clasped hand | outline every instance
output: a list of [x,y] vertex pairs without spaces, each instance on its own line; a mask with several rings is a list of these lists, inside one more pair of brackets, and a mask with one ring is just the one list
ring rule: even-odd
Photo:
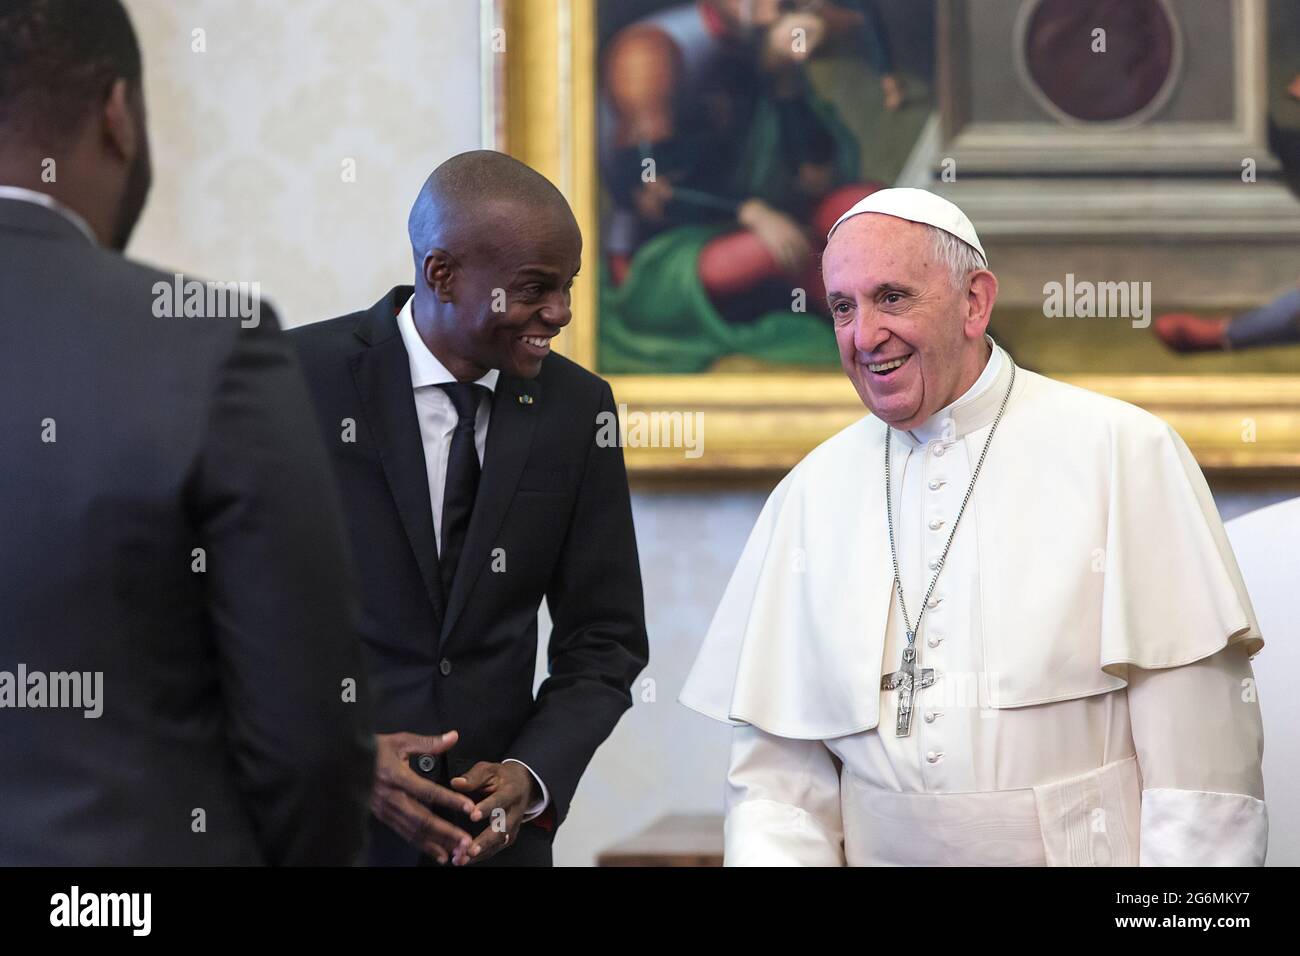
[[[455,747],[459,734],[453,730],[438,736],[398,733],[377,735],[375,785],[370,802],[373,814],[402,838],[442,864],[463,865],[485,861],[516,841],[526,808],[537,798],[536,783],[528,769],[518,762],[498,763],[479,761],[464,774],[450,780],[451,790],[422,777],[408,766],[411,755],[430,754],[440,757]],[[432,811],[433,807],[465,815],[471,822],[490,821],[477,837]]]

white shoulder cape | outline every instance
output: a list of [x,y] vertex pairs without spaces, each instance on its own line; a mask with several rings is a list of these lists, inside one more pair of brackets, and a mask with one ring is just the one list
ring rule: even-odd
[[[1009,708],[1104,693],[1126,686],[1127,665],[1161,669],[1193,662],[1241,641],[1252,657],[1263,645],[1254,613],[1206,482],[1182,439],[1161,420],[1133,406],[1022,370],[963,521],[976,524],[981,560],[979,575],[985,670],[991,674],[989,706]],[[772,492],[745,547],[679,700],[687,706],[720,721],[748,724],[789,739],[827,739],[861,732],[877,726],[885,632],[893,590],[883,485],[884,423],[866,416],[812,451]]]

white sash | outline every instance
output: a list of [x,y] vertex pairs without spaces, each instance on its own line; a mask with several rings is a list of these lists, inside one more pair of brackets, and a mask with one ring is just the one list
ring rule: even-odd
[[845,770],[841,782],[845,858],[850,866],[1137,866],[1139,860],[1140,782],[1135,757],[1129,757],[1085,774],[1033,788],[965,793],[905,793],[874,788]]

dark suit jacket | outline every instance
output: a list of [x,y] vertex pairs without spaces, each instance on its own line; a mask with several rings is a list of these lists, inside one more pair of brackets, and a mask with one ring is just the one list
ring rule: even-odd
[[[453,590],[443,603],[428,481],[406,350],[395,318],[413,289],[399,286],[369,310],[292,330],[336,470],[361,581],[363,648],[375,697],[376,731],[434,734],[456,728],[461,740],[440,764],[446,781],[479,761],[521,760],[542,778],[552,798],[555,826],[563,821],[584,768],[631,702],[629,688],[649,656],[638,561],[622,448],[597,446],[597,413],[615,408],[608,384],[560,355],[549,355],[535,381],[501,376],[496,387],[478,493]],[[502,864],[550,864],[550,830],[526,824],[518,842],[493,858]],[[371,829],[371,862],[382,865],[413,865],[420,855],[376,820]],[[538,609],[545,596],[555,626],[549,644],[549,676],[533,698]],[[342,440],[348,423],[355,422],[355,442]]]
[[260,327],[241,330],[238,318],[157,318],[153,284],[173,279],[95,246],[61,215],[31,203],[0,199],[0,672],[102,672],[102,717],[86,719],[81,709],[0,709],[0,865],[346,863],[361,856],[374,758],[367,701],[343,703],[342,681],[363,678],[343,531],[334,490],[293,353],[264,306]]

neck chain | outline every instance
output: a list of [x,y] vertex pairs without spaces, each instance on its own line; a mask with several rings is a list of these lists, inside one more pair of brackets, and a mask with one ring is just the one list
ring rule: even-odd
[[1008,403],[1015,381],[1016,365],[1011,361],[1011,374],[1009,384],[973,472],[972,477],[925,595],[914,627],[909,621],[899,569],[895,540],[892,507],[890,429],[887,425],[885,456],[885,486],[891,554],[895,584],[906,633],[908,650],[913,648],[915,637],[955,536],[958,525],[971,497],[982,466],[994,435]]

